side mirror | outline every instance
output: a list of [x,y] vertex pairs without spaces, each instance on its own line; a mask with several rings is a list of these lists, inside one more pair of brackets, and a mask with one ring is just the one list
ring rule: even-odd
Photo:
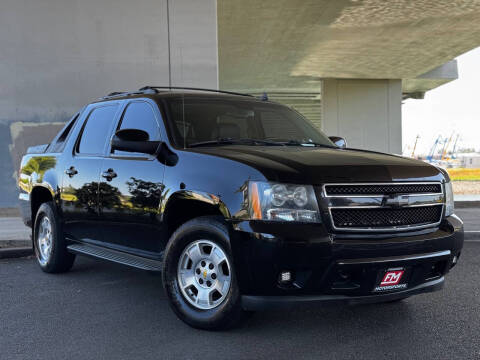
[[121,129],[116,132],[111,142],[112,151],[116,150],[128,152],[143,153],[152,155],[156,153],[162,141],[149,141],[149,137],[148,133],[142,130],[138,129]]
[[345,138],[340,137],[336,136],[330,136],[329,139],[336,145],[341,148],[345,148],[347,147],[347,143],[345,139]]

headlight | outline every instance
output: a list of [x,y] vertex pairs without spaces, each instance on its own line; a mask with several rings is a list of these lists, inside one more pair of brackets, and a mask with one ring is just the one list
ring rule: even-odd
[[452,184],[450,181],[445,183],[445,204],[446,202],[445,216],[449,216],[453,214],[454,212],[454,198],[453,193]]
[[259,220],[280,221],[313,222],[319,222],[319,214],[318,205],[312,185],[295,185],[265,182],[250,182],[248,191],[249,199],[249,206],[250,218]]

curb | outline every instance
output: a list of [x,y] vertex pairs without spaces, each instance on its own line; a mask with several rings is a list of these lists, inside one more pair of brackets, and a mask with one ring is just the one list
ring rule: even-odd
[[480,231],[467,231],[469,232],[464,232],[464,240],[479,240],[480,242]]
[[32,247],[18,247],[14,248],[0,248],[0,259],[16,258],[28,256],[33,255],[33,251]]
[[20,240],[16,239],[14,240],[0,240],[0,249],[11,248],[30,247],[32,246],[32,241],[30,240]]
[[21,217],[21,215],[19,207],[9,208],[1,208],[0,206],[0,217]]
[[455,201],[454,204],[455,208],[480,208],[480,201],[476,201],[476,200],[474,201]]

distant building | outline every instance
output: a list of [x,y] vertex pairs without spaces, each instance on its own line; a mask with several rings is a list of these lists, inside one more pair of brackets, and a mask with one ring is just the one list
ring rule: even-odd
[[471,168],[480,168],[480,153],[459,153],[457,157],[460,161],[461,164],[460,167]]

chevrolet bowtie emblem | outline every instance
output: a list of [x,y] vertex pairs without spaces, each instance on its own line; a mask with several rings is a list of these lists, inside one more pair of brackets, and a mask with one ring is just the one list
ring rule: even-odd
[[206,278],[207,278],[207,270],[204,270],[203,273],[203,277]]
[[393,195],[387,196],[383,198],[382,206],[392,207],[397,208],[407,206],[409,205],[409,197],[406,195],[397,195]]

